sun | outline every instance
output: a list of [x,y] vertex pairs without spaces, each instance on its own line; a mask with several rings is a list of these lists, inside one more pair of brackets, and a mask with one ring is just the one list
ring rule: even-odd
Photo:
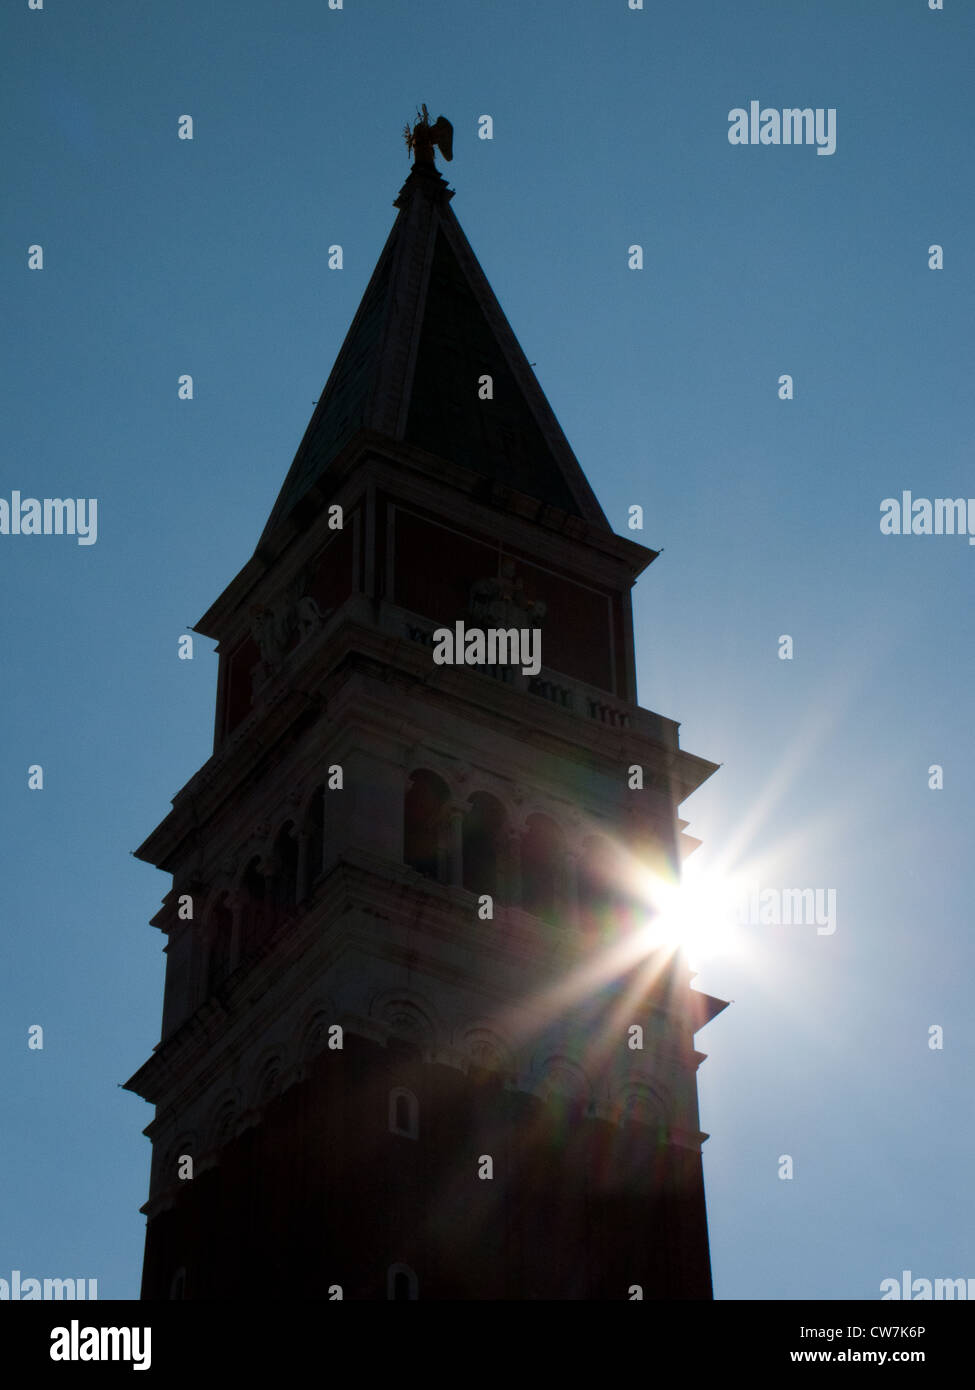
[[637,898],[646,905],[648,912],[647,922],[639,931],[648,952],[662,949],[682,953],[690,967],[695,970],[717,958],[740,955],[744,943],[735,912],[742,891],[733,877],[712,869],[699,869],[689,864],[685,869],[681,880],[676,882],[641,868],[635,871],[633,889]]

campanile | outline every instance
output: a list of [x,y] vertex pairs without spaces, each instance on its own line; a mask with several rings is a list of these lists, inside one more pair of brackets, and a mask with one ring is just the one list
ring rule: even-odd
[[[396,200],[397,217],[254,554],[196,625],[220,653],[213,752],[136,853],[173,877],[155,926],[165,935],[166,974],[160,1044],[126,1085],[155,1107],[142,1298],[647,1299],[711,1297],[694,1036],[725,1004],[693,989],[684,958],[654,944],[644,883],[651,874],[675,883],[689,839],[677,808],[716,768],[679,747],[677,723],[637,704],[630,588],[657,553],[613,533],[458,223],[433,148],[450,158],[450,124],[424,117],[409,134],[415,163]],[[436,662],[437,632],[537,633],[538,670],[510,660]]]

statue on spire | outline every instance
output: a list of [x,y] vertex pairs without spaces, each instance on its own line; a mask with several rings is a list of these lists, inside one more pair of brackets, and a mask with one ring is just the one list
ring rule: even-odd
[[453,128],[448,119],[441,114],[431,126],[428,110],[424,103],[417,113],[417,119],[413,126],[407,124],[403,132],[408,151],[414,155],[414,165],[425,164],[434,165],[434,147],[439,148],[445,160],[452,161],[452,146]]

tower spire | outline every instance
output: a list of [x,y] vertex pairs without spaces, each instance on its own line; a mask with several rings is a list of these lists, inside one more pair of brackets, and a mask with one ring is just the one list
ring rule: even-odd
[[287,540],[290,517],[299,527],[327,501],[343,476],[335,462],[365,431],[433,457],[459,477],[462,471],[497,501],[514,493],[609,533],[608,522],[449,204],[454,194],[434,161],[435,150],[452,159],[452,125],[443,114],[432,122],[425,104],[403,134],[414,162],[394,202],[399,214],[309,423],[259,544],[265,554],[275,535]]

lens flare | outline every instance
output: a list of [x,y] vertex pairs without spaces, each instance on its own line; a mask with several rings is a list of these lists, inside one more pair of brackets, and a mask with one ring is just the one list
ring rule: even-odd
[[648,952],[661,949],[682,953],[693,970],[718,957],[738,954],[741,949],[741,935],[736,919],[737,902],[742,893],[732,878],[719,873],[700,871],[688,864],[680,882],[669,880],[643,869],[636,870],[633,892],[647,907],[648,918],[640,932]]

